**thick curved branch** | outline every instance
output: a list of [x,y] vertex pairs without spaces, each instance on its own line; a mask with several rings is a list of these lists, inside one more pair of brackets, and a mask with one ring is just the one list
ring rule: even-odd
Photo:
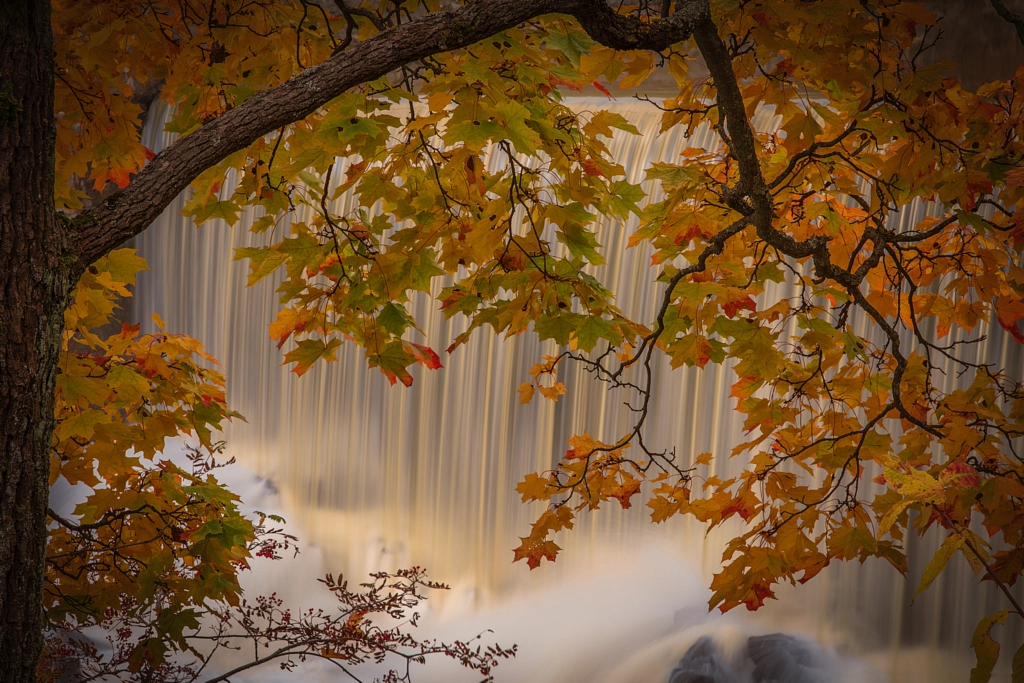
[[682,0],[673,15],[647,23],[617,13],[603,0],[476,0],[455,11],[433,13],[363,41],[308,69],[278,87],[258,94],[171,145],[140,171],[126,188],[117,192],[92,211],[82,214],[74,222],[79,270],[147,227],[199,174],[267,134],[302,119],[350,89],[379,78],[404,65],[443,52],[461,48],[542,15],[563,13],[573,16],[596,41],[616,49],[640,49],[661,50],[690,37],[692,28],[701,18],[709,16],[707,0]]
[[999,16],[1004,20],[1012,24],[1015,28],[1020,41],[1024,46],[1024,18],[1008,9],[1002,0],[990,0],[991,4]]
[[889,339],[897,365],[893,372],[893,402],[901,417],[935,436],[941,436],[940,430],[913,416],[901,401],[900,384],[908,360],[900,353],[898,333],[875,308],[870,305],[858,288],[870,270],[877,266],[884,253],[885,244],[895,239],[893,235],[878,229],[865,230],[865,237],[874,243],[873,251],[855,271],[846,270],[832,262],[828,247],[829,237],[816,236],[800,241],[773,226],[774,210],[772,196],[761,170],[753,128],[748,118],[735,73],[732,68],[732,59],[709,13],[701,17],[694,26],[694,37],[713,79],[728,138],[729,152],[738,163],[740,178],[736,185],[725,189],[723,195],[726,202],[735,210],[750,217],[759,238],[782,253],[794,258],[812,258],[816,277],[832,279],[841,285],[853,296],[854,300],[883,330]]

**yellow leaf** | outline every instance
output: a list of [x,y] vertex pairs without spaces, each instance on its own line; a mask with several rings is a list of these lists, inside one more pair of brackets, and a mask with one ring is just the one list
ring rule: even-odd
[[971,642],[972,647],[975,651],[977,659],[977,665],[971,670],[970,683],[986,683],[990,680],[991,674],[999,657],[1000,647],[999,643],[992,639],[990,634],[991,630],[996,624],[1004,624],[1010,611],[1003,610],[980,619]]
[[546,477],[542,477],[534,473],[531,473],[526,475],[523,481],[516,486],[516,491],[522,495],[522,502],[527,502],[533,500],[548,500],[554,491],[553,487],[550,486],[550,480]]
[[278,311],[275,322],[269,324],[269,337],[273,340],[278,342],[279,350],[292,333],[303,332],[310,322],[309,313],[306,309],[285,308]]
[[896,520],[902,512],[914,502],[910,499],[904,498],[889,508],[879,521],[877,535],[879,539],[891,529]]
[[539,386],[538,389],[543,396],[548,399],[553,401],[557,401],[559,396],[565,394],[566,390],[565,385],[561,382],[557,382],[550,387]]
[[517,390],[520,395],[519,401],[520,405],[529,404],[531,401],[535,392],[534,385],[528,382],[523,382]]
[[1018,649],[1015,654],[1012,661],[1012,672],[1011,683],[1024,683],[1024,643]]
[[587,79],[596,79],[603,74],[610,82],[614,82],[622,72],[624,65],[617,52],[612,49],[598,45],[594,45],[589,52],[581,56],[581,70]]
[[957,551],[965,542],[965,538],[961,534],[953,533],[948,536],[928,564],[925,569],[918,587],[915,593],[914,598],[928,588],[943,570],[951,558],[955,555]]

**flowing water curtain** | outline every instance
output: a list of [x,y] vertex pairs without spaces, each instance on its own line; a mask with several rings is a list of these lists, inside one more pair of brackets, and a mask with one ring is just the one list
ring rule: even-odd
[[[444,359],[445,371],[421,374],[411,388],[391,388],[379,371],[368,369],[361,349],[343,345],[337,364],[319,364],[300,378],[281,365],[282,354],[266,334],[278,306],[275,277],[246,290],[248,264],[231,260],[233,248],[264,244],[266,237],[248,232],[254,217],[246,214],[232,230],[215,221],[196,229],[180,214],[180,198],[137,243],[154,270],[143,277],[135,303],[138,320],[160,310],[172,329],[198,337],[225,364],[231,401],[250,421],[229,428],[233,454],[281,488],[309,540],[325,547],[334,569],[359,572],[413,564],[428,566],[434,576],[475,586],[485,596],[537,578],[511,562],[511,551],[536,515],[535,508],[521,504],[514,487],[525,473],[549,469],[566,449],[566,438],[586,428],[596,438],[614,439],[626,431],[632,417],[622,403],[628,396],[607,391],[579,366],[568,365],[562,370],[567,392],[556,405],[542,400],[521,407],[515,392],[541,354],[556,349],[528,334],[507,341],[482,333]],[[800,601],[809,618],[823,627],[845,623],[862,645],[945,645],[968,654],[971,623],[1003,605],[992,586],[979,587],[966,565],[954,567],[908,609],[912,587],[885,564],[832,566],[823,579],[801,588]],[[670,370],[667,358],[658,357],[647,439],[657,447],[675,448],[683,463],[704,452],[716,453],[712,473],[731,477],[748,463],[723,456],[743,440],[742,421],[728,395],[733,379],[730,365]],[[584,559],[604,542],[628,552],[649,543],[680,545],[710,575],[719,565],[721,544],[731,526],[707,536],[690,518],[653,528],[642,499],[629,510],[604,510],[578,519],[583,528],[561,539],[565,559]],[[705,129],[688,141],[677,127],[660,134],[660,112],[645,102],[578,98],[571,105],[578,110],[613,109],[639,128],[641,136],[617,134],[609,146],[612,158],[624,166],[631,182],[640,183],[650,163],[675,160],[687,146],[711,146],[714,137]],[[598,238],[608,263],[595,269],[622,309],[636,319],[652,319],[658,299],[648,244],[626,249],[636,219],[623,228],[599,222]],[[458,316],[447,322],[433,297],[414,298],[413,311],[432,347],[443,348],[467,326]],[[968,352],[969,360],[985,359],[1023,377],[1020,351],[998,326]],[[935,533],[912,542],[911,575],[919,574],[941,540]],[[161,132],[167,110],[157,109],[146,131],[146,145],[158,151],[168,143],[168,134]],[[891,219],[912,227],[927,209],[917,205]],[[765,301],[797,295],[791,284],[769,286]],[[347,193],[331,209],[343,215],[356,207]],[[545,569],[546,576],[558,576],[574,570],[572,561]],[[951,365],[942,378],[948,393],[959,379]],[[647,183],[648,202],[660,199],[656,185]],[[754,125],[767,129],[771,118],[762,112]],[[852,320],[859,334],[867,336],[866,320]],[[494,172],[502,160],[493,153],[486,162]]]

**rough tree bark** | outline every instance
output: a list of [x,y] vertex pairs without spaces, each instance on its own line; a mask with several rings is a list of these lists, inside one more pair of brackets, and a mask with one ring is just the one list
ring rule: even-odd
[[14,0],[0,4],[0,251],[0,511],[0,678],[5,682],[32,681],[42,639],[41,602],[46,535],[47,473],[54,418],[54,387],[64,311],[71,285],[67,235],[54,210],[53,44],[48,1]]
[[379,78],[402,65],[433,54],[460,48],[539,16],[554,13],[572,14],[597,41],[618,49],[662,49],[689,37],[693,26],[709,12],[707,0],[678,0],[673,14],[646,24],[617,14],[603,0],[476,0],[455,11],[431,14],[355,45],[275,89],[260,94],[180,140],[160,154],[125,188],[71,221],[54,210],[54,51],[48,0],[0,0],[0,365],[0,683],[31,683],[42,644],[43,616],[41,608],[45,557],[49,457],[54,424],[54,392],[64,311],[77,278],[87,265],[146,228],[201,172],[268,133],[303,118],[350,88]]

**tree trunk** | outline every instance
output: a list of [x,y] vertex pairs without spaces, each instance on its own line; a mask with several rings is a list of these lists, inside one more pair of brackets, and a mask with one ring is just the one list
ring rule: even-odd
[[0,680],[4,683],[29,683],[35,679],[35,669],[42,645],[43,615],[41,610],[45,554],[48,463],[54,424],[54,387],[60,351],[63,312],[68,301],[74,258],[68,251],[67,223],[57,218],[53,202],[54,164],[54,130],[53,111],[54,53],[48,0],[5,0],[0,3],[0,238]]

